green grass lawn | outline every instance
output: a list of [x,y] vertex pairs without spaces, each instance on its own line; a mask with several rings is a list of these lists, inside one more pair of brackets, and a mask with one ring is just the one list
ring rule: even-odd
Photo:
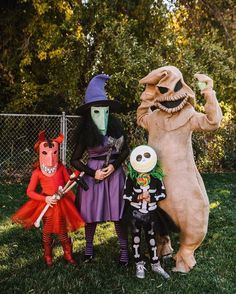
[[[96,258],[90,263],[82,263],[83,251],[85,246],[83,229],[73,235],[75,257],[79,262],[79,266],[75,268],[64,263],[60,244],[56,242],[54,250],[54,265],[51,269],[47,269],[42,260],[41,234],[40,230],[34,229],[26,231],[19,226],[11,223],[9,216],[26,201],[25,190],[27,185],[5,184],[0,184],[0,293],[105,293],[201,293],[236,293],[235,260],[235,210],[236,188],[236,174],[208,174],[203,176],[210,200],[211,206],[208,234],[202,245],[196,252],[197,266],[188,274],[172,273],[171,269],[174,264],[170,261],[163,266],[171,275],[171,279],[166,281],[160,276],[150,271],[149,262],[147,266],[148,271],[144,280],[136,279],[134,273],[134,264],[132,260],[128,268],[119,268],[117,264],[119,248],[112,223],[105,223],[98,226],[95,239]],[[178,235],[172,235],[174,250],[178,249]]]

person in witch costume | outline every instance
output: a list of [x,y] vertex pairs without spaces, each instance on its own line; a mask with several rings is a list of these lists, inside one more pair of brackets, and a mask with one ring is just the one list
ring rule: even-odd
[[[97,224],[106,221],[113,221],[120,245],[120,256],[119,263],[126,266],[128,262],[128,244],[127,237],[122,233],[120,223],[124,207],[123,192],[125,176],[122,164],[129,153],[125,134],[120,121],[110,113],[121,112],[122,108],[121,104],[115,100],[108,100],[105,91],[105,82],[111,78],[104,74],[99,74],[90,81],[86,90],[84,104],[78,108],[77,112],[81,117],[75,137],[76,144],[71,161],[71,165],[75,168],[85,172],[84,179],[90,188],[86,191],[79,188],[76,203],[79,211],[86,222],[85,231],[86,244],[85,253],[85,261],[91,260],[94,256],[93,247],[93,240]],[[86,164],[82,161],[83,156],[86,151],[88,155],[88,160]]]
[[[56,234],[62,245],[64,253],[64,259],[69,263],[76,266],[77,264],[72,255],[72,244],[71,240],[68,236],[68,232],[72,232],[77,230],[84,225],[84,221],[78,212],[74,204],[75,196],[73,192],[69,190],[60,200],[56,200],[54,196],[65,183],[69,181],[70,177],[64,165],[58,161],[59,144],[63,141],[64,137],[61,133],[57,138],[49,139],[45,136],[45,131],[39,132],[39,137],[34,147],[35,152],[39,153],[39,160],[34,164],[35,168],[33,171],[27,190],[27,194],[30,199],[12,215],[11,219],[15,222],[20,224],[27,229],[32,228],[40,215],[46,204],[51,205],[43,217],[43,224],[42,235],[44,251],[44,261],[49,268],[53,265],[52,252],[52,234]],[[39,183],[41,187],[41,192],[36,192],[36,188]]]
[[164,185],[162,181],[163,177],[163,173],[157,160],[157,155],[154,149],[147,145],[141,145],[133,149],[130,155],[130,162],[128,165],[128,174],[126,179],[124,192],[125,208],[122,223],[124,227],[131,227],[132,243],[132,248],[134,259],[136,263],[136,278],[144,278],[146,268],[140,251],[141,239],[141,230],[144,230],[146,240],[149,251],[152,271],[158,273],[166,279],[170,278],[169,274],[161,267],[160,261],[158,256],[157,245],[155,236],[158,235],[163,237],[168,235],[169,231],[179,231],[169,216],[158,206],[158,202],[166,198],[166,194]]

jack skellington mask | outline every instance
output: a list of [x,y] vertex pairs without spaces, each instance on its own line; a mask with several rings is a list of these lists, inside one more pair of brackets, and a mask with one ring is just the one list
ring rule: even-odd
[[137,147],[131,152],[130,159],[130,163],[133,169],[140,173],[147,173],[153,170],[157,163],[157,155],[155,151],[152,147],[145,145],[141,145]]

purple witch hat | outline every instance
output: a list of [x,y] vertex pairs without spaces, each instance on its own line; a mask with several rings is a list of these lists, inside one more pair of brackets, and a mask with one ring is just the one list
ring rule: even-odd
[[122,106],[119,101],[113,100],[108,100],[105,91],[105,85],[106,81],[110,79],[110,76],[109,76],[105,74],[100,74],[92,78],[92,79],[89,83],[87,88],[85,94],[84,104],[82,106],[78,107],[77,112],[79,115],[83,115],[91,106],[109,106],[109,111],[112,112],[121,112],[122,108]]

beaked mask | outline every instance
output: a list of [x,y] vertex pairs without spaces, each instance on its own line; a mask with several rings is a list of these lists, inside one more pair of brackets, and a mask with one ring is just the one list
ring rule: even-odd
[[109,106],[105,107],[99,106],[100,107],[92,106],[91,109],[91,115],[92,119],[97,127],[101,134],[105,136],[107,132],[108,123],[109,111]]

